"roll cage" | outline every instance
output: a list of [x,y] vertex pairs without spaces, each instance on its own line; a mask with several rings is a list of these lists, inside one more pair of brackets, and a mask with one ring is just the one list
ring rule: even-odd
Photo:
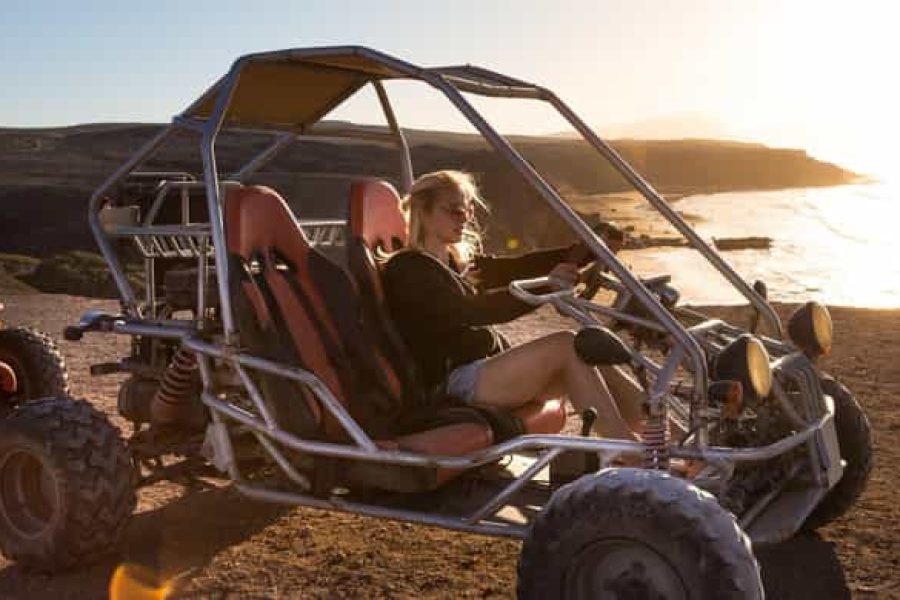
[[[392,79],[411,79],[423,81],[441,92],[485,138],[492,148],[505,158],[559,215],[674,338],[692,364],[699,391],[705,390],[708,377],[701,349],[680,324],[614,255],[535,169],[477,111],[461,92],[491,97],[531,99],[549,103],[599,153],[661,213],[764,317],[780,338],[782,329],[778,314],[728,264],[711,245],[705,242],[668,204],[657,191],[550,90],[475,66],[422,68],[365,47],[328,47],[249,54],[236,60],[229,72],[119,169],[91,197],[89,212],[90,224],[101,251],[109,263],[127,311],[136,311],[136,297],[98,221],[99,208],[105,194],[175,131],[182,128],[200,132],[204,182],[209,204],[211,232],[216,260],[226,346],[233,343],[235,331],[233,310],[227,293],[228,271],[224,245],[216,242],[224,239],[219,182],[214,146],[223,125],[285,130],[304,136],[361,137],[393,141],[402,152],[401,181],[404,188],[411,184],[413,177],[409,147],[398,124],[382,81]],[[268,116],[263,110],[253,112],[246,107],[266,97],[243,91],[266,77],[266,65],[280,70],[267,75],[274,80],[288,69],[335,72],[345,77],[323,98],[320,106],[305,107],[294,115],[283,109]],[[317,121],[368,83],[373,84],[390,128],[389,135],[335,130],[316,130]],[[235,174],[237,179],[250,174],[295,139],[290,135],[283,135]],[[281,88],[285,93],[302,91],[302,73]],[[299,119],[290,124],[283,121]]]
[[[309,482],[272,442],[305,453],[403,465],[472,468],[520,451],[545,451],[524,474],[462,521],[418,514],[414,520],[491,534],[521,536],[525,530],[489,518],[553,459],[564,452],[640,453],[643,446],[633,442],[554,435],[525,435],[464,456],[425,456],[409,452],[380,450],[314,373],[241,352],[230,291],[222,206],[228,185],[245,180],[293,142],[311,138],[356,139],[390,143],[400,151],[399,180],[404,191],[413,183],[413,171],[409,145],[398,123],[383,81],[405,79],[422,81],[441,92],[574,231],[625,290],[635,298],[671,340],[673,346],[662,367],[645,360],[652,370],[650,404],[666,404],[670,384],[683,362],[693,378],[690,405],[680,410],[686,428],[695,433],[691,444],[670,447],[669,456],[720,462],[763,461],[806,443],[811,455],[822,456],[820,433],[832,416],[815,390],[816,405],[797,418],[796,433],[764,448],[711,448],[700,424],[707,405],[708,365],[702,334],[713,329],[726,336],[740,331],[717,321],[705,321],[693,329],[683,325],[644,283],[623,265],[604,243],[518,151],[482,117],[462,93],[499,98],[533,99],[548,103],[700,252],[749,302],[777,336],[763,339],[767,346],[785,357],[794,349],[780,340],[783,326],[769,303],[740,277],[614,149],[596,134],[550,90],[475,66],[423,68],[364,47],[330,47],[258,53],[239,58],[223,76],[102,184],[89,201],[89,224],[119,290],[124,314],[114,317],[90,313],[81,321],[82,330],[97,330],[176,341],[196,353],[204,385],[202,400],[211,410],[213,423],[207,436],[215,465],[230,475],[246,494],[271,500],[298,502],[297,496],[244,483],[235,459],[225,419],[244,425],[298,486],[309,490]],[[110,193],[176,132],[188,130],[200,134],[201,182],[189,175],[172,177],[157,190],[156,200],[142,223],[110,225],[102,215]],[[307,385],[345,429],[353,446],[301,439],[277,428],[248,372],[271,373]],[[154,311],[153,262],[158,257],[194,258],[198,263],[197,323],[158,318]],[[368,84],[374,88],[388,125],[387,131],[340,127],[319,122],[323,116]],[[217,167],[215,145],[221,130],[272,133],[273,142],[231,175],[223,176]],[[117,238],[133,238],[148,266],[148,296],[141,302],[126,274],[114,243]],[[212,393],[214,360],[229,365],[248,392],[256,414]],[[217,340],[204,330],[203,316],[208,305],[210,258],[214,265],[222,331]],[[304,496],[302,504],[398,518],[410,518],[406,512]],[[328,221],[300,222],[315,242],[339,244],[340,224]],[[154,224],[154,215],[170,193],[180,194],[183,218],[179,224]],[[210,223],[191,223],[189,192],[194,189],[203,190]],[[595,307],[572,302],[577,320],[586,320]],[[612,310],[611,317],[634,318]],[[840,474],[828,473],[829,485]]]

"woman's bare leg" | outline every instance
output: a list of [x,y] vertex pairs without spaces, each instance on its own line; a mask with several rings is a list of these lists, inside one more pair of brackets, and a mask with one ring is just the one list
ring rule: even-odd
[[[519,346],[487,360],[478,381],[475,397],[476,404],[509,409],[518,407],[528,402],[551,397],[550,393],[564,390],[574,407],[580,411],[591,406],[598,411],[598,419],[595,426],[602,435],[619,438],[634,439],[633,431],[623,418],[608,388],[594,368],[581,361],[574,350],[574,334],[570,332],[559,332]],[[630,407],[626,414],[631,415],[632,411]]]
[[598,369],[603,378],[623,417],[633,431],[640,431],[644,415],[643,404],[645,396],[645,392],[638,382],[619,366],[603,366]]

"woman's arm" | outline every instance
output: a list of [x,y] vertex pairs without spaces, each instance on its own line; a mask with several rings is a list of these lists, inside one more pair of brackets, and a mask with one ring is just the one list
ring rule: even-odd
[[[478,284],[481,289],[489,289],[508,285],[512,280],[533,278],[549,274],[554,267],[563,262],[575,262],[578,267],[584,267],[594,259],[593,255],[580,241],[569,246],[532,252],[512,257],[498,257],[490,255],[479,256],[474,259],[470,275]],[[626,233],[613,222],[601,221],[593,226],[594,231],[599,234],[610,249],[616,254],[625,245]]]
[[418,322],[434,331],[450,331],[463,327],[488,325],[510,321],[531,311],[533,307],[515,298],[506,289],[467,295],[462,289],[462,285],[449,270],[433,259],[416,253],[405,256],[395,256],[388,264],[383,275],[385,289],[392,312],[399,318]]
[[472,268],[468,274],[478,285],[482,289],[489,289],[506,286],[513,280],[526,279],[547,275],[558,264],[565,261],[572,250],[572,246],[537,251],[510,257],[499,257],[491,255],[482,255],[474,258]]

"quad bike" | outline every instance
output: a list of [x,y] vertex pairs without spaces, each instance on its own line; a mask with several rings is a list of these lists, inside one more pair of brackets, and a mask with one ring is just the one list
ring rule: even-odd
[[[518,595],[523,598],[617,596],[681,598],[762,597],[763,590],[752,544],[775,543],[844,515],[863,490],[871,465],[871,436],[864,412],[848,390],[818,369],[815,360],[832,347],[831,319],[825,306],[809,302],[792,316],[785,332],[760,283],[750,286],[614,151],[549,90],[474,66],[424,69],[365,47],[285,50],[246,56],[106,181],[90,199],[89,223],[121,294],[121,313],[90,312],[65,332],[72,341],[87,333],[131,335],[133,351],[119,362],[92,366],[93,374],[127,373],[117,404],[134,431],[124,440],[104,416],[84,401],[60,396],[23,407],[3,424],[3,439],[31,461],[57,465],[43,483],[44,509],[0,530],[0,543],[8,558],[47,569],[87,562],[112,547],[134,505],[134,487],[166,479],[224,476],[242,493],[255,499],[341,511],[524,540],[518,568]],[[251,183],[264,179],[263,167],[293,142],[320,137],[391,144],[400,152],[398,186],[405,191],[414,179],[409,147],[396,121],[384,83],[397,78],[424,82],[442,93],[569,226],[595,260],[585,289],[558,288],[547,277],[510,283],[510,292],[529,304],[550,304],[579,324],[575,349],[587,364],[630,369],[645,390],[642,442],[590,437],[587,413],[582,436],[560,434],[567,417],[560,401],[527,404],[513,413],[492,416],[455,404],[427,404],[385,308],[374,254],[402,247],[406,238],[396,190],[387,182],[362,177],[350,185],[347,221],[311,221],[294,214],[276,190]],[[471,105],[463,93],[544,101],[555,109],[749,301],[752,321],[748,329],[681,307],[668,277],[638,279],[544,179]],[[322,125],[321,118],[365,86],[373,87],[389,126],[386,130]],[[142,173],[137,167],[161,152],[178,134],[197,134],[203,173]],[[215,140],[224,130],[235,134],[272,132],[273,142],[234,173],[217,169]],[[146,292],[139,298],[123,271],[125,247],[136,250],[145,264]],[[643,462],[643,468],[616,468],[621,455]],[[600,287],[612,291],[611,305],[594,300]],[[75,447],[69,442],[74,435],[89,435],[94,443]]]

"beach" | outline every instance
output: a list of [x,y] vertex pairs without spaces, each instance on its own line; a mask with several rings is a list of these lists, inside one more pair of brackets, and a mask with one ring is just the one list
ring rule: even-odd
[[[870,182],[851,185],[715,193],[665,194],[673,209],[681,215],[708,244],[737,241],[721,254],[745,281],[765,280],[772,300],[789,303],[817,300],[829,305],[900,309],[900,263],[882,258],[900,255],[900,242],[896,236],[894,212],[900,192],[895,184]],[[602,218],[615,221],[630,231],[634,242],[619,256],[635,273],[644,277],[664,273],[671,274],[684,302],[711,304],[733,304],[746,302],[720,274],[716,272],[698,252],[684,246],[684,239],[642,196],[632,193],[574,197],[572,206],[584,213],[599,213]]]

